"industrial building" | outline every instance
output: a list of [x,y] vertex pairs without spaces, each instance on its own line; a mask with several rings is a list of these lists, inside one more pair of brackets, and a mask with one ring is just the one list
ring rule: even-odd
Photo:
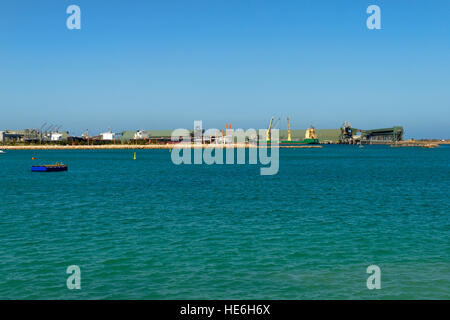
[[403,127],[399,126],[395,126],[390,128],[374,129],[367,130],[354,128],[346,122],[340,130],[341,132],[340,136],[339,143],[346,144],[353,144],[357,143],[362,144],[386,144],[395,143],[403,140],[404,132]]
[[109,141],[113,141],[115,140],[115,136],[116,134],[112,132],[110,131],[112,130],[108,130],[108,132],[102,133],[98,136],[100,136],[100,140]]
[[26,143],[34,143],[52,141],[52,142],[63,141],[67,140],[69,136],[69,132],[42,132],[36,129],[27,129],[23,130],[8,130],[0,131],[0,143],[4,144],[21,142]]
[[402,126],[396,126],[391,128],[376,129],[370,130],[363,130],[361,134],[361,141],[364,143],[374,144],[381,143],[386,143],[397,142],[403,140],[404,131]]
[[24,142],[25,140],[25,131],[23,130],[3,130],[5,131],[0,131],[0,142],[3,143],[20,142]]

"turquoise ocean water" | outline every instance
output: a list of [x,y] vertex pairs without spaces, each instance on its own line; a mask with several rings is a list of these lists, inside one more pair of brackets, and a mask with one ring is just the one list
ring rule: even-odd
[[[280,171],[275,177],[259,175],[260,165],[173,165],[168,150],[137,150],[137,161],[132,161],[133,151],[8,151],[0,156],[0,299],[309,299],[450,299],[450,214],[449,210],[450,146],[436,149],[340,146],[325,146],[321,149],[280,149]],[[69,165],[69,171],[57,173],[30,173],[31,164],[52,164],[61,160]],[[66,267],[77,264],[81,269],[81,290],[69,290],[66,286]],[[381,290],[368,290],[366,268],[374,263],[381,268]]]

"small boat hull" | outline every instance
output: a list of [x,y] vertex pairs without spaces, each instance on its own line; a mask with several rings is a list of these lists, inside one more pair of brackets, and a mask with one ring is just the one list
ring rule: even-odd
[[32,166],[31,169],[32,172],[52,172],[67,171],[68,169],[67,165],[44,165],[40,166]]

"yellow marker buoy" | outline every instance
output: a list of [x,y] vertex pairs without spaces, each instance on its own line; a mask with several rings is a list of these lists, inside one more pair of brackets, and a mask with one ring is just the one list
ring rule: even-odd
[[136,152],[134,152],[134,160],[136,160]]

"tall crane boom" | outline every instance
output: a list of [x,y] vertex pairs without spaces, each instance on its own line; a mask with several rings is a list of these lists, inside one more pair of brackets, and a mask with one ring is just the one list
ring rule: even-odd
[[266,133],[266,140],[269,141],[271,140],[271,131],[274,118],[275,117],[271,117],[268,129]]
[[289,117],[287,117],[287,121],[288,133],[288,141],[292,141],[291,138],[291,134],[290,121]]

